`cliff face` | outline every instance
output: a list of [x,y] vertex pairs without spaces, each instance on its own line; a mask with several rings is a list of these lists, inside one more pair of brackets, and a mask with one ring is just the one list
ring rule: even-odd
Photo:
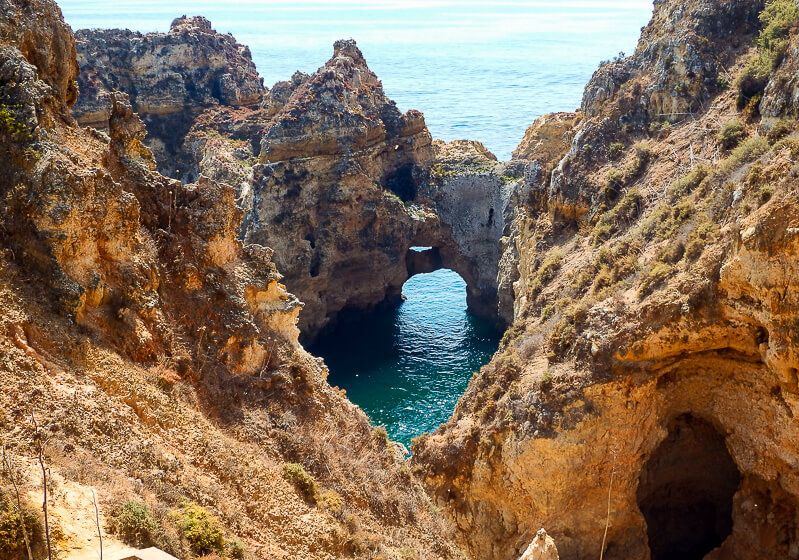
[[[456,269],[467,280],[470,308],[486,317],[497,319],[497,249],[508,199],[499,174],[492,174],[485,164],[465,187],[444,155],[434,165],[445,174],[431,181],[434,153],[422,113],[412,110],[402,114],[385,92],[353,40],[336,42],[333,57],[313,75],[298,73],[264,93],[256,106],[233,102],[213,104],[201,95],[198,99],[169,97],[169,111],[191,126],[170,128],[171,153],[158,149],[163,136],[144,106],[149,141],[161,169],[179,161],[186,181],[202,176],[234,186],[245,216],[240,238],[270,247],[287,286],[305,305],[299,320],[301,331],[309,340],[347,311],[364,311],[400,301],[401,287],[410,275],[446,266]],[[233,80],[236,84],[249,83],[243,78],[255,73],[249,58],[235,59],[234,53],[243,50],[231,37],[215,35],[205,19],[176,20],[171,33],[142,36],[119,30],[79,32],[79,49],[87,60],[121,60],[113,45],[141,42],[150,49],[130,56],[146,59],[151,69],[166,68],[183,76],[189,91],[207,91],[215,82],[195,84],[206,67],[182,55],[202,48],[204,59],[224,59],[226,68],[241,63],[247,72]],[[82,63],[82,81],[109,85],[148,99],[161,99],[160,79],[144,71],[118,73],[114,65]],[[106,103],[96,89],[84,88],[76,114],[82,122],[92,123],[83,108]],[[416,245],[433,248],[421,256],[409,249]]]
[[397,297],[408,275],[404,261],[417,229],[430,217],[421,209],[415,213],[412,204],[432,158],[431,139],[421,114],[413,110],[403,115],[386,96],[377,77],[369,70],[355,42],[336,42],[333,57],[320,70],[296,87],[265,130],[254,175],[252,211],[249,216],[245,238],[274,248],[289,283],[308,307],[301,319],[304,331],[312,335],[336,313],[344,309],[365,309]]
[[[108,134],[78,127],[70,115],[78,74],[73,37],[55,4],[47,0],[4,0],[0,1],[0,179],[0,430],[6,455],[29,477],[19,478],[24,494],[39,487],[30,461],[36,442],[46,440],[45,455],[54,480],[50,502],[52,523],[60,529],[54,546],[80,555],[97,549],[77,551],[87,536],[76,532],[76,520],[95,513],[74,509],[74,488],[96,487],[106,531],[115,530],[120,508],[131,500],[145,503],[155,524],[147,527],[149,541],[182,557],[213,552],[240,557],[236,538],[243,542],[245,557],[306,559],[416,555],[427,558],[461,558],[425,495],[386,438],[371,428],[364,414],[325,382],[326,370],[297,344],[299,303],[282,285],[269,248],[238,241],[242,220],[234,187],[206,178],[187,185],[158,174],[153,156],[143,141],[145,129],[124,93],[108,95]],[[200,546],[178,521],[187,503],[197,503],[219,518],[223,538]],[[0,492],[10,484],[5,467]]]
[[[272,247],[287,284],[306,306],[300,317],[301,331],[310,339],[345,311],[364,311],[399,301],[402,286],[410,275],[447,266],[456,270],[467,280],[470,308],[487,317],[497,319],[496,248],[503,229],[503,208],[508,204],[499,175],[490,172],[496,162],[492,154],[479,155],[489,163],[475,168],[487,177],[460,175],[445,149],[434,150],[422,114],[415,110],[402,114],[387,96],[354,41],[336,42],[333,57],[311,76],[298,73],[289,81],[275,84],[257,111],[222,110],[205,114],[191,130],[184,145],[193,153],[201,173],[241,185],[241,203],[247,211],[242,238]],[[409,251],[414,245],[432,248],[424,252]]]
[[147,125],[149,147],[154,151],[162,173],[178,178],[187,178],[188,164],[181,156],[183,138],[197,116],[207,108],[220,105],[234,107],[253,106],[259,103],[265,90],[256,70],[248,48],[237,43],[232,36],[217,33],[205,17],[183,17],[173,20],[169,32],[143,34],[126,30],[80,30],[76,35],[78,58],[81,70],[78,79],[80,95],[73,112],[80,124],[106,130],[112,104],[110,96],[112,91],[122,91],[129,94],[133,108]]
[[[791,104],[797,16],[795,4],[775,1],[769,12],[761,2],[658,2],[634,56],[602,66],[586,89],[581,119],[549,115],[533,126],[515,155],[521,162],[539,162],[543,173],[523,177],[516,191],[523,194],[508,230],[500,285],[512,286],[515,319],[496,357],[474,378],[449,423],[419,441],[414,448],[415,470],[458,526],[464,543],[475,558],[510,559],[518,556],[541,525],[554,537],[562,558],[597,558],[604,547],[604,558],[699,558],[770,559],[799,557],[799,481],[796,415],[799,411],[797,283],[799,262],[795,115]],[[760,56],[770,57],[761,96],[752,94],[750,80]],[[762,48],[766,33],[787,43],[782,57]]]

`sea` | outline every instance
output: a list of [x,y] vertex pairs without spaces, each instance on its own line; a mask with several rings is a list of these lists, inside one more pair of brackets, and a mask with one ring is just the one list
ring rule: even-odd
[[[317,1],[119,0],[62,0],[60,4],[67,22],[74,28],[126,28],[143,32],[168,30],[171,20],[182,15],[204,15],[218,31],[233,34],[239,42],[248,45],[266,86],[289,78],[296,70],[311,73],[331,58],[335,39],[355,38],[373,71],[381,78],[386,92],[402,110],[421,109],[434,139],[478,139],[501,159],[507,159],[533,119],[548,112],[573,110],[579,106],[584,85],[601,62],[634,49],[641,29],[652,13],[652,0],[541,0],[453,1],[447,0]],[[403,289],[405,300],[399,307],[371,314],[326,334],[310,350],[324,358],[330,369],[329,382],[346,390],[349,398],[367,413],[375,425],[385,426],[391,438],[408,445],[413,437],[433,430],[449,417],[472,376],[496,351],[501,333],[467,311],[464,279],[448,269],[409,278]]]

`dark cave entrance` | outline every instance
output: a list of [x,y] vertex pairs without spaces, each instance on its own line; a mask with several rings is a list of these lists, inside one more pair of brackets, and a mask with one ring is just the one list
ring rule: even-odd
[[668,436],[653,453],[642,470],[637,493],[638,504],[647,524],[648,539],[652,560],[699,560],[722,543],[731,534],[733,497],[740,484],[741,476],[727,449],[723,435],[709,422],[685,413],[670,422]]
[[417,195],[417,183],[414,177],[414,168],[412,164],[405,164],[398,168],[385,179],[385,186],[396,195],[404,202],[408,202],[414,200]]

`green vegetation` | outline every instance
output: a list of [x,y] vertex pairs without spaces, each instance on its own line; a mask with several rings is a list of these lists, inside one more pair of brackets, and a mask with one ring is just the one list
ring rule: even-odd
[[197,555],[204,555],[214,553],[222,554],[225,550],[225,541],[221,523],[218,518],[201,506],[193,503],[185,504],[180,510],[172,512],[172,516],[182,537],[188,544],[192,552]]
[[751,162],[768,152],[770,147],[767,140],[761,136],[756,135],[743,142],[731,152],[730,156],[722,161],[720,168],[721,173],[728,173],[738,168],[744,164]]
[[645,142],[640,142],[634,145],[634,158],[622,168],[614,168],[609,171],[606,177],[604,191],[605,199],[609,201],[614,200],[622,190],[632,184],[641,174],[645,169],[651,158],[651,148],[649,144]]
[[115,534],[126,544],[141,548],[155,545],[154,537],[158,529],[158,525],[149,507],[144,503],[132,500],[124,503],[119,507],[112,511],[110,518],[111,531]]
[[318,505],[323,509],[337,516],[341,514],[343,510],[344,502],[342,496],[333,490],[323,490],[318,497]]
[[0,488],[0,560],[16,560],[28,557],[25,542],[26,535],[34,553],[41,551],[44,543],[44,531],[37,511],[27,503],[22,503],[22,512],[18,509],[16,503],[12,498],[10,493],[6,493]]
[[649,132],[654,135],[661,134],[666,137],[671,131],[672,129],[672,124],[668,121],[652,121],[649,126]]
[[690,260],[695,260],[702,254],[706,245],[715,237],[719,230],[719,226],[713,222],[708,214],[703,213],[698,224],[689,235],[685,248],[685,257]]
[[15,106],[0,103],[0,133],[4,133],[12,136],[18,139],[29,139],[30,135],[23,123],[18,121],[14,111]]
[[612,142],[608,147],[608,154],[611,159],[616,159],[621,156],[624,151],[625,147],[623,143],[617,142]]
[[757,106],[771,74],[782,61],[788,47],[788,36],[791,28],[799,19],[799,8],[794,0],[769,0],[759,17],[764,26],[756,41],[756,51],[746,65],[738,79],[739,101],[739,109],[743,109],[748,106],[752,110]]
[[767,139],[769,143],[774,144],[781,140],[793,132],[795,125],[793,121],[789,119],[781,119],[771,127],[767,134]]
[[531,289],[533,296],[539,294],[548,283],[554,278],[562,263],[563,253],[562,249],[556,248],[548,253],[538,268],[534,277],[531,283]]
[[654,263],[650,269],[643,276],[640,282],[639,289],[639,296],[642,297],[650,293],[667,279],[673,273],[674,267],[670,264],[658,261]]
[[742,140],[746,137],[747,133],[742,123],[737,118],[733,118],[724,124],[718,134],[717,139],[722,148],[729,151],[739,145]]
[[799,158],[799,138],[793,136],[789,136],[780,140],[775,144],[774,149],[776,151],[786,150],[790,153],[792,158]]
[[672,202],[677,202],[690,194],[711,175],[711,169],[706,165],[702,164],[698,164],[685,175],[672,182],[668,189],[669,199]]
[[294,486],[303,496],[307,500],[314,503],[317,501],[319,490],[318,484],[312,475],[307,472],[303,465],[296,463],[287,463],[283,465],[283,477]]
[[228,541],[226,545],[226,556],[235,560],[242,560],[245,556],[245,549],[242,543],[238,539],[234,539]]
[[635,219],[639,216],[642,210],[643,197],[637,188],[631,188],[613,208],[602,215],[594,229],[592,235],[593,243],[597,245],[606,240],[623,229],[630,226]]

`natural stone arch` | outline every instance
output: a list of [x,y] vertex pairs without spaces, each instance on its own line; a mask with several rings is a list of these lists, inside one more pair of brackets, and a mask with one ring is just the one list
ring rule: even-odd
[[442,269],[450,269],[462,277],[466,284],[467,306],[471,312],[498,325],[502,324],[498,312],[497,283],[496,279],[498,258],[481,258],[482,254],[474,254],[464,250],[463,244],[455,239],[450,224],[437,222],[435,228],[422,228],[407,251],[405,257],[405,268],[408,275],[403,282],[416,274],[433,272]]

